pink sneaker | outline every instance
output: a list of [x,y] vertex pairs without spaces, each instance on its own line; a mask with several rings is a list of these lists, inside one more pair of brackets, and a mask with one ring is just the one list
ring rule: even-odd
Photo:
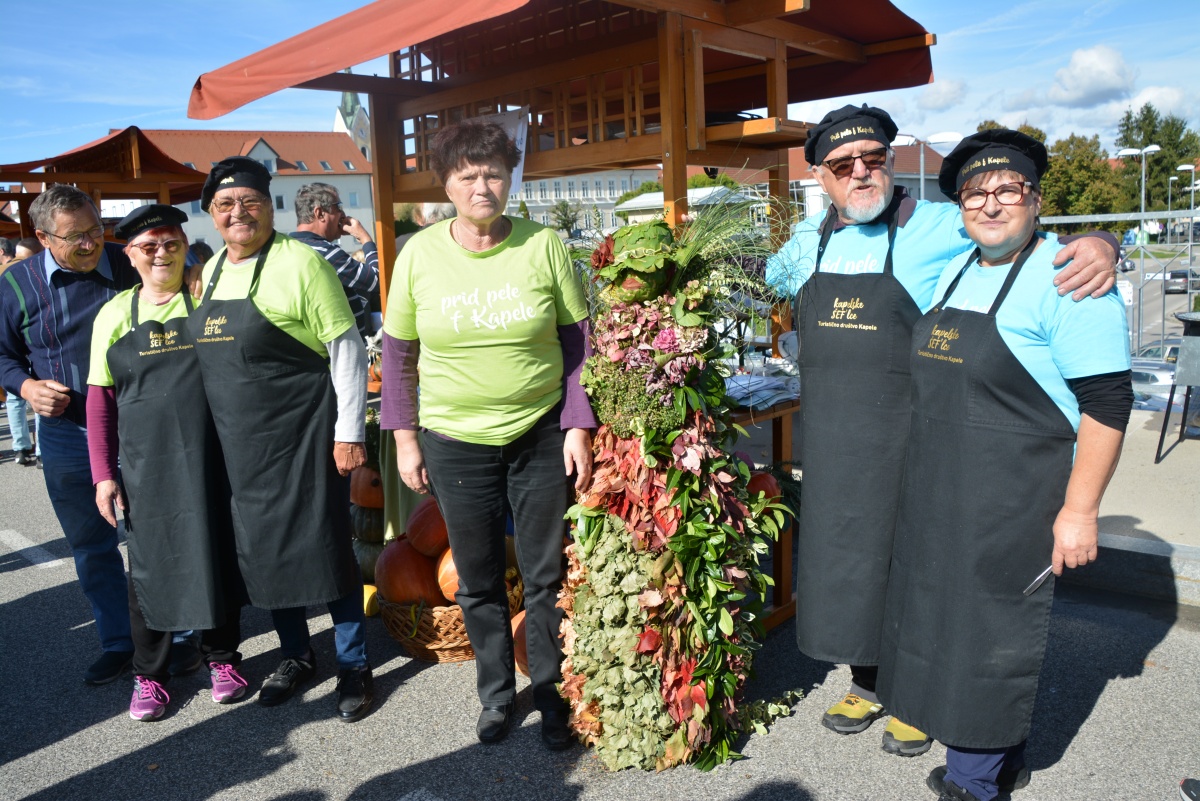
[[141,721],[152,721],[162,717],[169,702],[169,696],[161,684],[144,676],[138,675],[134,677],[135,684],[128,715],[134,720]]
[[210,668],[210,675],[212,686],[212,698],[214,702],[223,704],[230,703],[240,698],[245,694],[248,682],[239,674],[234,665],[226,663],[211,663]]

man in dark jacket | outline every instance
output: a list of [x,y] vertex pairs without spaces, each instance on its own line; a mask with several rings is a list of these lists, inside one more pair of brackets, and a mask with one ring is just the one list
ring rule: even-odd
[[54,185],[32,202],[29,213],[44,251],[11,267],[0,278],[0,382],[6,391],[24,398],[40,417],[39,438],[47,490],[66,539],[71,546],[81,588],[91,604],[103,653],[83,676],[88,684],[103,684],[118,678],[133,656],[124,565],[118,546],[117,530],[102,518],[95,504],[87,444],[85,401],[93,320],[100,307],[119,292],[133,286],[139,279],[119,245],[104,243],[104,231],[98,211],[89,195],[67,185]]

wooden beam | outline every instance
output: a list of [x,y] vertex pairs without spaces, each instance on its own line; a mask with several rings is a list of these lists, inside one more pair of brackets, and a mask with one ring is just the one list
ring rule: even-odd
[[810,7],[810,0],[730,0],[726,4],[727,24],[733,27],[738,27],[765,20],[776,19],[788,14],[808,11]]
[[684,51],[683,56],[685,109],[687,144],[688,150],[703,150],[705,146],[705,133],[704,70],[702,34],[699,29],[685,27],[683,31],[684,43]]
[[[790,177],[788,151],[782,148],[778,153],[779,165],[768,169],[768,196],[772,213],[770,221],[771,242],[782,246],[790,228],[790,215],[785,215],[782,210],[790,208]],[[786,46],[777,40],[777,51],[768,63],[767,86],[767,114],[786,118],[788,106],[788,83]],[[777,330],[773,335],[773,348],[778,356],[776,345],[778,337]]]
[[127,136],[129,140],[131,163],[132,179],[137,180],[142,177],[141,162],[138,141],[137,131],[131,127],[128,131]]
[[68,183],[72,184],[87,183],[128,183],[136,185],[147,185],[153,188],[159,183],[165,182],[176,184],[203,183],[205,178],[203,174],[194,176],[172,173],[143,173],[138,179],[133,179],[127,174],[116,172],[0,172],[0,183]]
[[742,29],[777,39],[782,39],[790,47],[839,61],[862,63],[865,58],[863,45],[831,34],[780,20],[772,20],[745,25]]
[[673,229],[679,226],[687,212],[687,161],[686,100],[683,21],[680,12],[668,12],[659,15],[659,95],[660,99],[664,203],[664,219]]
[[297,88],[331,91],[343,91],[358,92],[371,95],[405,97],[419,97],[439,91],[439,86],[431,82],[377,76],[357,75],[338,72],[313,79],[296,85]]
[[[929,48],[936,44],[936,34],[923,34],[864,46],[863,51],[867,58],[889,53],[916,49]],[[811,55],[790,59],[788,63],[789,70],[814,66],[831,63],[838,59],[816,55]]]
[[727,24],[726,5],[716,0],[611,0],[614,4],[656,13],[677,13],[690,18],[706,20],[720,24]]
[[395,233],[393,203],[394,189],[392,182],[395,169],[396,127],[395,111],[396,99],[391,95],[368,94],[368,100],[371,119],[370,134],[372,161],[371,186],[374,221],[374,237],[379,259],[379,280],[381,307],[386,315],[388,289],[396,256]]
[[686,29],[700,31],[703,35],[704,47],[737,55],[764,60],[773,54],[775,39],[746,31],[701,21],[690,20],[684,23]]
[[662,157],[663,141],[661,133],[638,136],[626,139],[617,139],[527,154],[525,164],[525,175],[532,179],[587,169],[601,169],[611,164],[632,165],[659,161]]
[[420,98],[402,101],[397,108],[397,118],[403,120],[471,103],[482,98],[501,97],[563,81],[584,77],[596,73],[654,61],[657,53],[657,43],[654,38],[629,43],[593,54],[568,58],[551,63],[462,85]]

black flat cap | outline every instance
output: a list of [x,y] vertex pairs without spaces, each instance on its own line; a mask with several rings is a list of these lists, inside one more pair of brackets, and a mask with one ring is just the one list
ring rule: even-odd
[[207,212],[215,193],[222,189],[236,187],[245,187],[254,189],[264,195],[270,197],[270,172],[258,161],[244,156],[233,156],[225,159],[214,165],[207,178],[203,187],[201,199],[201,208]]
[[166,226],[180,226],[189,219],[186,213],[172,206],[160,204],[152,204],[137,208],[122,219],[114,228],[114,236],[118,239],[128,242],[143,231]]
[[815,166],[823,162],[830,152],[845,143],[865,139],[877,141],[884,145],[890,145],[898,131],[898,127],[886,111],[865,105],[860,106],[848,105],[826,114],[822,120],[810,130],[805,146],[805,158],[810,165]]
[[1044,144],[1019,131],[1001,128],[982,131],[963,139],[943,161],[938,178],[939,187],[945,195],[956,200],[960,189],[972,177],[981,173],[1000,170],[1007,170],[1022,174],[1037,188],[1048,166],[1048,154]]

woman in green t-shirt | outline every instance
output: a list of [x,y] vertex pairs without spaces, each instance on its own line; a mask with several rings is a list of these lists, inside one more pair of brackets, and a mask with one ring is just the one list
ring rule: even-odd
[[[578,379],[587,354],[587,311],[582,286],[562,242],[551,229],[503,212],[521,152],[503,128],[493,123],[467,122],[441,130],[433,142],[433,165],[458,216],[423,229],[410,239],[396,261],[384,323],[383,428],[395,431],[400,477],[417,493],[433,492],[445,519],[460,583],[456,594],[476,656],[478,692],[483,708],[476,726],[479,740],[494,743],[507,735],[515,696],[513,648],[504,580],[506,516],[512,510],[518,559],[525,587],[526,628],[534,705],[542,714],[542,741],[551,750],[566,749],[571,744],[567,708],[554,686],[561,679],[560,610],[555,607],[563,573],[564,516],[572,490],[585,488],[591,477],[591,431],[597,424]],[[415,402],[420,364],[420,412]]]

